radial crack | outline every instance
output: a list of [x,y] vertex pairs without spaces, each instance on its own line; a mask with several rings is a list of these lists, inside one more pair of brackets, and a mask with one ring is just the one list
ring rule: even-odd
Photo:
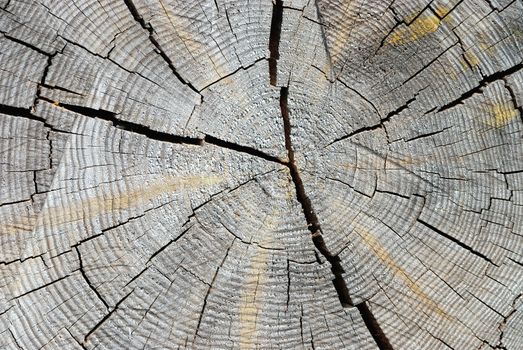
[[195,92],[199,94],[203,103],[203,98],[200,93],[199,90],[194,87],[191,82],[183,78],[179,73],[175,67],[171,59],[162,48],[159,43],[156,39],[153,34],[154,30],[150,23],[146,23],[142,16],[139,13],[137,9],[132,0],[124,0],[125,5],[126,5],[136,22],[138,22],[142,28],[148,32],[148,37],[152,45],[157,49],[159,54],[168,66],[172,72],[180,82],[188,87]]
[[[202,138],[188,137],[173,134],[155,130],[147,126],[118,118],[118,114],[110,111],[74,105],[60,103],[41,97],[40,99],[71,111],[85,116],[91,118],[99,118],[111,122],[117,128],[145,136],[149,139],[176,144],[187,144],[191,145],[202,146],[206,143],[222,148],[238,152],[247,154],[280,164],[285,165],[286,162],[276,157],[272,156],[252,147],[238,144],[217,138],[210,135],[206,135]],[[11,108],[12,110],[10,114],[23,114],[22,116],[27,118],[39,120],[38,117],[32,117],[31,114],[24,110],[15,109]]]
[[133,288],[129,293],[124,296],[121,300],[117,302],[113,309],[102,318],[85,336],[84,338],[83,345],[86,343],[90,335],[94,333],[99,327],[111,317],[113,313],[114,313],[118,310],[120,305],[134,292]]
[[441,236],[455,243],[462,248],[467,250],[472,254],[479,257],[484,260],[496,266],[497,266],[490,258],[478,251],[473,249],[473,248],[460,241],[456,238],[447,233],[446,233],[426,222],[418,218],[417,221],[418,222]]
[[339,298],[340,302],[343,307],[355,306],[358,310],[365,324],[379,348],[382,350],[391,350],[393,349],[389,341],[381,329],[377,321],[365,302],[355,305],[350,296],[346,282],[343,277],[344,270],[341,264],[341,260],[338,255],[334,255],[328,250],[323,237],[321,227],[317,216],[312,206],[311,200],[307,195],[305,189],[295,158],[291,137],[291,126],[288,105],[288,87],[282,87],[280,93],[280,107],[283,120],[285,137],[285,144],[288,154],[289,161],[287,165],[290,171],[291,177],[296,189],[297,200],[300,202],[315,247],[331,265],[331,270],[334,276],[333,283]]
[[80,251],[78,247],[79,246],[74,246],[75,250],[76,250],[79,262],[79,269],[80,271],[82,276],[88,285],[91,290],[93,291],[100,301],[104,304],[108,311],[110,308],[107,302],[91,282],[85,272],[83,263]]
[[232,243],[231,244],[226,251],[224,256],[220,264],[217,268],[214,274],[208,289],[204,298],[203,304],[199,316],[195,334],[193,340],[197,337],[206,307],[208,298],[213,288],[214,283],[218,275],[220,270],[223,266],[229,254],[229,252],[232,247],[233,246],[236,239],[233,239]]
[[276,87],[277,81],[277,61],[279,58],[279,47],[281,34],[281,30],[283,17],[283,0],[276,0],[273,4],[273,8],[271,24],[269,42],[269,49],[270,53],[269,64],[269,68],[270,84]]
[[510,75],[517,72],[523,68],[523,62],[502,71],[499,71],[490,75],[486,76],[479,82],[477,86],[465,92],[457,98],[438,108],[437,112],[441,112],[452,108],[464,103],[468,99],[474,95],[482,92],[484,87],[493,82],[497,80],[501,80]]

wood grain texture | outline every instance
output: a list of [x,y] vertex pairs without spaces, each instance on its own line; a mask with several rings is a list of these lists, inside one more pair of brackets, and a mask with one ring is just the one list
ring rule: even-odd
[[521,0],[202,0],[195,1],[163,0],[9,0],[0,2],[0,349],[9,349],[381,349],[484,349],[523,350],[523,4]]

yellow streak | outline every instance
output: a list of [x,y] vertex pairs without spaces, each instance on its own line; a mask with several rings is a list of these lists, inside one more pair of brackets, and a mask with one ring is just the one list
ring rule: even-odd
[[497,128],[502,127],[509,123],[512,120],[518,116],[518,111],[511,105],[507,103],[503,103],[501,104],[496,104],[491,107],[491,113],[494,117],[486,123],[489,125]]
[[436,15],[432,14],[421,14],[415,21],[411,23],[408,27],[399,29],[390,35],[386,42],[389,44],[395,44],[402,45],[414,41],[421,39],[430,34],[435,32],[439,28],[440,24],[440,19]]
[[418,297],[421,302],[427,306],[434,312],[440,316],[446,318],[452,318],[446,312],[423,291],[395,261],[377,239],[373,235],[360,225],[355,229],[363,239],[367,246],[371,248],[376,255],[378,257],[390,268],[396,277],[400,278],[411,291]]
[[[196,188],[205,185],[210,185],[223,182],[222,178],[215,176],[185,176],[179,177],[167,176],[155,181],[152,185],[139,188],[121,194],[103,193],[91,198],[80,200],[72,203],[62,202],[62,205],[50,206],[45,206],[38,216],[38,218],[42,224],[51,226],[55,228],[59,225],[80,220],[87,220],[96,216],[105,214],[114,213],[134,207],[145,204],[150,200],[163,194],[176,191],[187,188]],[[16,233],[29,230],[34,225],[37,215],[34,215],[20,218],[16,221],[3,223],[0,227],[0,233]]]
[[252,257],[250,266],[248,270],[250,272],[245,282],[246,288],[243,289],[241,297],[240,314],[240,349],[251,349],[253,346],[253,341],[256,337],[258,312],[261,308],[264,301],[256,297],[260,292],[260,288],[265,284],[265,271],[269,251],[267,249],[257,248],[256,254]]
[[438,4],[435,8],[435,10],[434,10],[438,17],[442,18],[443,17],[448,14],[448,13],[450,10],[450,8],[441,4]]
[[470,66],[474,67],[478,66],[480,62],[478,58],[473,52],[469,51],[465,51],[464,53],[464,57],[462,58],[461,62],[463,69],[469,69],[469,68],[468,64],[470,64]]

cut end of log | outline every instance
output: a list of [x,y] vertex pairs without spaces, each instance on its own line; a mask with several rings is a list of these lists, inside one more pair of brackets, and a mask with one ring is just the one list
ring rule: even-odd
[[65,7],[59,2],[0,1],[0,255],[0,349],[226,348],[345,349],[523,349],[523,86],[523,3],[519,0],[462,1],[266,0],[256,2],[151,0],[97,1],[79,0]]

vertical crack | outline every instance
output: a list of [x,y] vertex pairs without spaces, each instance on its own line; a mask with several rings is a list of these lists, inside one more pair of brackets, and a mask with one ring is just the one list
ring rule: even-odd
[[297,199],[300,203],[307,222],[308,228],[311,233],[313,242],[316,248],[325,258],[331,265],[331,269],[335,277],[333,282],[341,303],[345,307],[354,305],[350,297],[346,283],[341,275],[345,272],[341,265],[341,261],[339,257],[330,253],[324,241],[319,221],[305,190],[296,161],[291,139],[291,127],[288,106],[288,87],[282,87],[280,95],[280,107],[283,120],[285,137],[285,144],[288,154],[289,161],[288,166],[290,170],[291,177],[296,189]]
[[79,262],[79,269],[81,273],[82,276],[88,285],[89,287],[95,294],[98,298],[105,306],[107,310],[111,309],[106,301],[92,283],[88,277],[85,272],[83,263],[82,259],[78,246],[74,246],[75,250],[76,250]]
[[269,64],[269,68],[270,84],[276,87],[277,81],[277,61],[279,58],[279,46],[281,34],[281,30],[283,17],[283,0],[277,0],[273,2],[273,7],[271,24],[269,40],[269,49],[270,53]]
[[288,87],[282,87],[280,93],[280,102],[281,114],[283,119],[285,138],[285,144],[288,154],[289,161],[287,165],[290,171],[291,177],[296,189],[297,199],[300,203],[315,247],[331,265],[331,270],[334,276],[333,283],[342,307],[348,307],[355,306],[358,310],[365,324],[380,350],[391,350],[393,349],[389,341],[379,325],[376,319],[365,302],[355,305],[350,296],[346,282],[343,277],[344,270],[342,266],[340,257],[331,253],[326,246],[318,218],[312,206],[311,200],[306,193],[295,158],[295,155],[291,139],[291,126],[288,105]]
[[17,339],[9,327],[8,329],[7,329],[11,336],[14,342],[18,349],[23,350],[25,349],[19,344]]
[[367,302],[363,302],[356,305],[357,308],[366,326],[377,345],[380,350],[394,350],[388,339],[382,330],[379,324],[373,314],[368,307]]
[[[328,249],[324,240],[322,230],[317,216],[314,210],[310,199],[307,195],[296,161],[291,136],[291,130],[290,115],[288,106],[289,86],[283,86],[280,90],[280,108],[283,121],[285,144],[289,162],[285,164],[289,169],[292,180],[295,186],[297,199],[301,205],[313,243],[317,251],[330,263],[332,272],[334,276],[333,283],[342,307],[356,307],[360,314],[367,328],[380,350],[393,350],[391,344],[379,325],[376,319],[370,310],[366,302],[363,302],[355,305],[350,296],[347,284],[343,277],[344,270],[342,266],[340,257],[331,253]],[[279,57],[279,45],[283,15],[283,0],[276,0],[273,4],[273,11],[269,44],[270,55],[269,64],[269,72],[271,85],[275,86],[277,81],[277,61]]]
[[194,342],[199,332],[203,316],[207,305],[207,301],[210,294],[213,288],[214,283],[218,275],[220,270],[223,266],[225,262],[228,257],[230,250],[234,244],[236,240],[236,238],[234,238],[231,244],[227,249],[225,254],[220,264],[217,268],[204,298],[202,308],[199,317],[198,322],[194,336],[193,341]]

